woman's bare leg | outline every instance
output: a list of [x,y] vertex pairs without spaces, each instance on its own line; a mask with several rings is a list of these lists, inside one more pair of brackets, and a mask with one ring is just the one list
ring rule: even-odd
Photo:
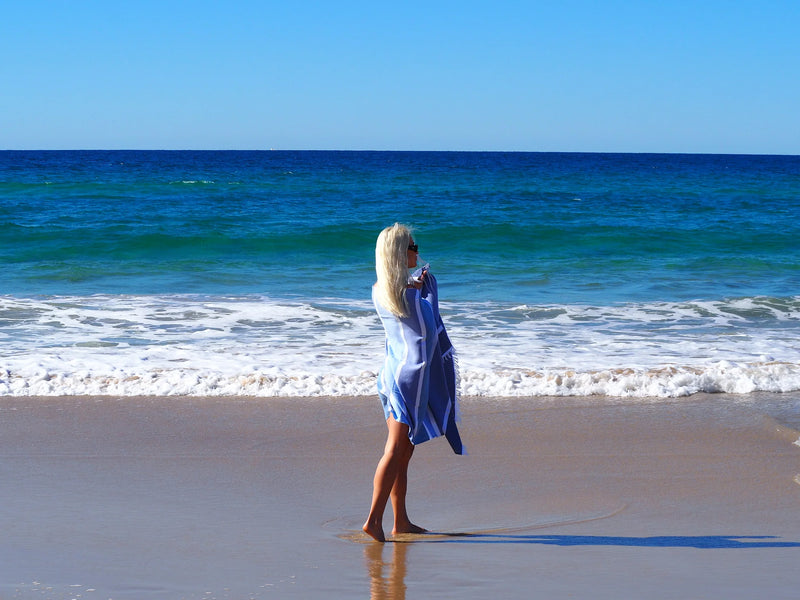
[[[397,484],[398,476],[402,472],[402,481],[398,487],[397,494],[393,495],[392,501],[395,502],[395,496],[399,499],[402,492],[401,509],[407,522],[408,517],[405,513],[405,493],[407,486],[407,473],[408,463],[413,452],[413,446],[408,437],[408,426],[398,422],[391,416],[387,419],[388,433],[384,453],[377,466],[373,483],[373,496],[369,516],[362,528],[365,532],[379,542],[385,542],[385,537],[382,525],[383,516],[387,502]],[[397,529],[397,517],[394,524]]]
[[393,534],[404,533],[424,533],[426,530],[412,523],[408,516],[406,506],[406,500],[409,463],[414,451],[414,446],[410,444],[401,458],[396,478],[390,494],[394,515],[394,523]]

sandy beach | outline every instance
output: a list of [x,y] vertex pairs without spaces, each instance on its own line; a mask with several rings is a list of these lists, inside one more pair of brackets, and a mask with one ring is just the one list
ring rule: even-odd
[[[181,598],[594,598],[796,598],[800,584],[800,450],[796,423],[769,415],[756,402],[716,394],[652,403],[591,398],[463,399],[461,427],[469,456],[455,457],[443,439],[419,446],[410,470],[409,509],[413,519],[434,533],[400,537],[383,545],[370,541],[360,532],[371,494],[371,479],[386,433],[375,398],[269,399],[239,398],[0,398],[0,598],[164,599]],[[773,407],[796,405],[796,397],[774,395]]]

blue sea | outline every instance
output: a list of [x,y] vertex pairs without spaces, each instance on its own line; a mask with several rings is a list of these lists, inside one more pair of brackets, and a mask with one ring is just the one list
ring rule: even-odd
[[411,226],[422,256],[439,279],[443,316],[459,356],[462,394],[470,396],[591,396],[667,398],[702,392],[786,392],[800,388],[800,156],[418,152],[0,151],[0,395],[178,395],[313,396],[372,395],[383,356],[383,333],[370,301],[376,236],[396,220]]

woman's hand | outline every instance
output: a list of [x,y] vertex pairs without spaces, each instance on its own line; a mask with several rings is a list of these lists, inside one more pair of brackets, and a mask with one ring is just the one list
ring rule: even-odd
[[428,271],[427,269],[424,269],[419,276],[414,278],[408,285],[409,288],[422,289],[426,275],[427,275]]

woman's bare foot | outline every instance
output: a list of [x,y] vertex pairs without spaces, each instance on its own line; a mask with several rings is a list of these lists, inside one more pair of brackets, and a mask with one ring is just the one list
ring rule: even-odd
[[395,526],[392,532],[394,535],[399,534],[415,534],[428,533],[428,530],[414,524],[409,521],[408,523],[400,525]]
[[386,542],[385,537],[382,526],[381,524],[373,523],[367,521],[362,528],[363,531],[375,540],[379,542]]

